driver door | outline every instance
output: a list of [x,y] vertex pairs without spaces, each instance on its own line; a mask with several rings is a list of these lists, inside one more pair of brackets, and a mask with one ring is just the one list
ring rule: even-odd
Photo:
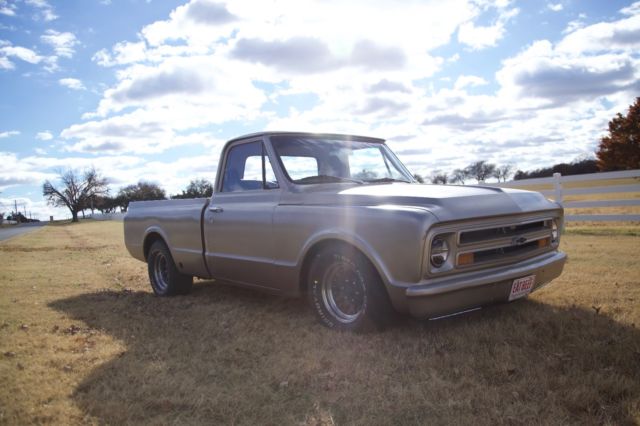
[[218,184],[211,203],[204,214],[204,222],[205,256],[209,270],[214,278],[254,287],[275,288],[269,277],[273,277],[274,259],[273,231],[272,226],[274,211],[279,201],[281,192],[262,140],[241,141],[229,147],[221,175],[222,181]]

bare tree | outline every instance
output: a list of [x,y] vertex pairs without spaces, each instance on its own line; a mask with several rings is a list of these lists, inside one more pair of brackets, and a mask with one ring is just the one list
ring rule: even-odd
[[485,161],[478,161],[468,166],[465,170],[468,174],[468,176],[476,179],[478,183],[483,182],[488,178],[492,176],[496,167],[495,164],[488,163]]
[[498,181],[506,182],[508,178],[512,175],[514,168],[515,167],[511,164],[507,164],[505,165],[499,166],[495,168],[493,175]]
[[100,177],[97,171],[93,167],[81,173],[70,169],[66,171],[59,171],[60,186],[57,188],[48,180],[43,183],[43,194],[48,204],[58,207],[67,207],[70,211],[72,215],[72,222],[78,222],[78,213],[89,205],[92,198],[98,196],[103,196],[108,194],[107,179]]
[[468,173],[466,169],[455,169],[452,174],[452,175],[450,179],[451,183],[458,183],[464,185],[466,181],[469,177]]
[[449,174],[440,170],[434,170],[430,176],[430,180],[432,184],[447,184],[449,180]]

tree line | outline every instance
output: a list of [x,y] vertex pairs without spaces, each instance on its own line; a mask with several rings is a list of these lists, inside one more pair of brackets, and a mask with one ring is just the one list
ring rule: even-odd
[[477,183],[484,182],[489,178],[495,178],[500,182],[506,182],[509,178],[513,176],[513,180],[518,180],[535,178],[550,177],[555,173],[560,173],[565,176],[581,174],[596,173],[600,171],[597,159],[583,159],[581,160],[576,160],[570,163],[562,163],[556,164],[550,167],[541,168],[529,171],[517,170],[514,173],[515,166],[508,164],[499,166],[485,161],[481,161],[475,162],[464,168],[460,169],[456,169],[450,173],[440,170],[435,170],[428,177],[424,177],[418,174],[414,174],[414,178],[421,183],[428,182],[434,184],[464,184],[471,180],[475,180]]
[[[83,172],[69,170],[59,173],[60,184],[56,186],[48,180],[43,184],[43,195],[49,205],[68,208],[72,216],[72,222],[77,222],[79,214],[84,215],[85,210],[89,210],[93,213],[97,210],[104,214],[118,211],[126,212],[131,201],[139,201],[162,200],[167,199],[166,191],[155,183],[143,181],[121,188],[115,196],[109,194],[108,182],[106,178],[100,176],[94,167]],[[181,193],[169,196],[173,199],[209,197],[213,194],[213,184],[205,179],[196,179],[191,181]]]
[[420,183],[424,183],[428,180],[432,184],[464,184],[471,179],[475,179],[477,183],[484,182],[489,178],[494,177],[500,181],[506,181],[513,173],[514,165],[508,164],[499,166],[485,161],[477,161],[464,168],[456,169],[450,173],[439,169],[435,170],[426,178],[418,174],[413,175],[416,180]]

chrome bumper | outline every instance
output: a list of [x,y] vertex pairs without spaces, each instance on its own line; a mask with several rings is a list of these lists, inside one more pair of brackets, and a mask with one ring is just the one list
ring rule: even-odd
[[567,257],[565,253],[557,251],[540,256],[516,264],[493,269],[446,277],[406,288],[406,294],[409,310],[412,316],[419,317],[437,317],[489,304],[508,301],[513,280],[519,278],[530,275],[536,275],[535,285],[532,291],[537,290],[560,275]]

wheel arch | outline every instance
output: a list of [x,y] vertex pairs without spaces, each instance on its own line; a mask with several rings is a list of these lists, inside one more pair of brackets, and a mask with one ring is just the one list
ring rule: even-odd
[[380,263],[376,261],[375,256],[370,255],[369,251],[364,248],[362,243],[360,243],[356,240],[348,240],[334,236],[330,236],[316,241],[309,245],[303,256],[299,274],[299,292],[304,295],[307,291],[307,280],[310,268],[314,257],[323,250],[334,247],[345,247],[353,250],[363,256],[369,263],[377,274],[383,284],[388,294],[388,277],[385,272],[383,267]]
[[166,239],[158,230],[149,230],[145,236],[143,243],[143,250],[144,258],[147,259],[148,257],[149,251],[151,247],[155,242],[160,241],[164,243],[171,253],[170,247]]

